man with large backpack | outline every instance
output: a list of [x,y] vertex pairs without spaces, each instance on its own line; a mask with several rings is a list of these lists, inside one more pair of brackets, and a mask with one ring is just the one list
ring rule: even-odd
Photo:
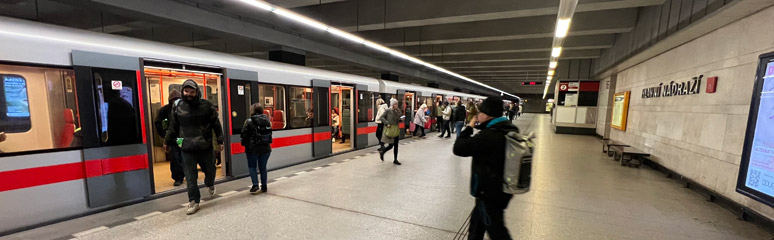
[[[477,114],[462,131],[455,142],[453,150],[455,155],[465,157],[472,157],[470,192],[476,199],[475,207],[471,214],[469,233],[469,239],[480,240],[488,232],[491,239],[495,240],[502,239],[512,239],[504,222],[504,211],[512,197],[511,193],[504,192],[504,176],[506,149],[506,133],[520,131],[503,115],[502,106],[502,99],[498,97],[489,97],[481,103]],[[473,128],[477,128],[481,131],[472,137]]]
[[172,145],[177,145],[181,148],[185,177],[187,181],[189,203],[186,213],[190,215],[196,213],[199,209],[199,204],[201,197],[197,182],[198,176],[197,163],[205,174],[204,182],[211,197],[216,193],[214,183],[216,170],[213,146],[213,132],[220,152],[223,148],[223,131],[216,108],[210,101],[201,98],[202,93],[194,80],[188,79],[182,84],[183,99],[175,102],[170,117],[169,128],[165,137],[165,149],[168,153]]

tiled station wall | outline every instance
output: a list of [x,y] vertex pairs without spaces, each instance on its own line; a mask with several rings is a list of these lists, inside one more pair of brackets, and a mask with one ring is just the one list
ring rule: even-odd
[[[774,17],[774,6],[730,24],[621,72],[617,73],[615,92],[632,91],[627,130],[609,129],[611,139],[619,140],[652,153],[652,160],[689,178],[732,200],[744,205],[774,220],[774,209],[735,192],[735,188],[741,157],[758,56],[764,53],[774,51],[774,24],[769,24]],[[642,89],[657,86],[662,83],[687,81],[698,75],[704,75],[700,94],[645,99],[641,98]],[[716,93],[706,93],[706,77],[719,77]]]

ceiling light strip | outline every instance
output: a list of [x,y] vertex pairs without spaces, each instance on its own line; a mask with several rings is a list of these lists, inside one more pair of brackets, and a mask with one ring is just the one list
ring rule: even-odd
[[384,52],[397,57],[447,74],[476,84],[481,86],[512,97],[518,97],[511,94],[461,75],[429,63],[395,50],[385,47],[381,45],[364,39],[344,31],[328,26],[325,24],[285,9],[277,7],[262,1],[254,0],[238,0],[240,1],[267,11],[273,12],[279,15],[294,21],[320,30],[329,32],[333,35],[340,37],[358,44],[363,44],[366,46],[382,52]]
[[563,43],[569,32],[572,17],[573,17],[578,0],[560,0],[555,30],[555,35],[552,46],[551,59],[548,68],[548,75],[544,90],[543,99],[545,99],[549,90],[553,76],[558,65],[559,56],[561,56]]

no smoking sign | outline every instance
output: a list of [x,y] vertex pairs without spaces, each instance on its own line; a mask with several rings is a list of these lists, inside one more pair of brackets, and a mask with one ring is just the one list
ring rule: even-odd
[[122,83],[121,81],[117,81],[113,80],[115,81],[111,81],[111,85],[113,90],[122,90]]

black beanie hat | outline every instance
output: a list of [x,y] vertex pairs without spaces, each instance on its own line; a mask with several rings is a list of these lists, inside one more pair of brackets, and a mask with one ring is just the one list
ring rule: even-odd
[[487,98],[480,104],[479,108],[480,112],[484,113],[489,116],[497,118],[497,117],[501,117],[503,114],[503,101],[501,97],[496,96],[492,96]]

